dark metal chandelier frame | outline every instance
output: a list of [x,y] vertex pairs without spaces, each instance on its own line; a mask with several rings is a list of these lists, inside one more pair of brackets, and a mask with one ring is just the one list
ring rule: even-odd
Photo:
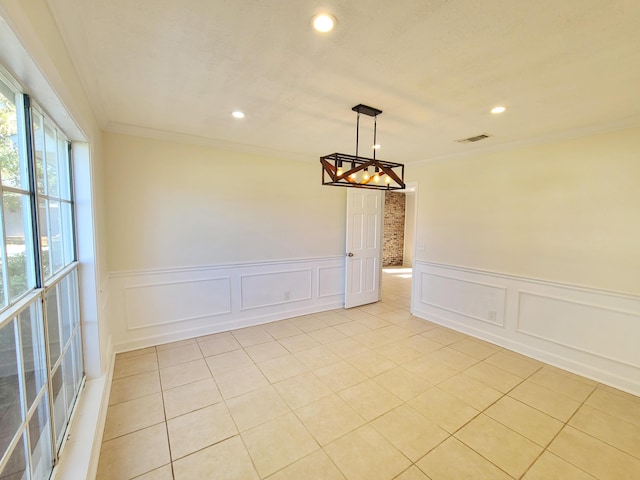
[[[357,113],[356,144],[356,155],[352,155],[341,153],[334,153],[320,157],[320,162],[322,166],[322,185],[389,190],[399,190],[405,188],[404,177],[404,164],[384,161],[376,158],[377,117],[382,111],[359,103],[351,109]],[[370,116],[374,117],[374,143],[373,158],[362,157],[358,155],[359,145],[359,126],[361,113]]]

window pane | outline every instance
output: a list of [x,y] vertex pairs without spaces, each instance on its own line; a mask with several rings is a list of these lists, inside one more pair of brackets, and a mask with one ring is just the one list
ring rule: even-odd
[[54,421],[56,442],[56,446],[59,448],[63,439],[63,435],[66,425],[67,412],[66,405],[63,379],[62,372],[62,364],[54,374],[52,378],[52,387],[54,402]]
[[77,330],[73,340],[74,344],[73,349],[74,349],[75,373],[75,391],[78,392],[84,375],[83,356],[82,346],[81,341],[81,331]]
[[74,298],[71,275],[68,275],[58,283],[59,293],[60,297],[58,300],[60,304],[62,333],[62,344],[64,348],[71,336],[75,323],[75,306],[73,302]]
[[63,378],[65,391],[66,405],[66,409],[70,414],[75,398],[75,379],[73,355],[72,349],[69,349],[65,355],[62,365],[63,371]]
[[0,458],[4,455],[11,441],[18,431],[23,419],[21,406],[20,385],[18,371],[15,323],[14,319],[0,330],[0,412],[2,412],[0,419]]
[[32,116],[32,125],[34,140],[34,149],[36,169],[36,176],[38,193],[45,194],[45,175],[44,160],[45,156],[44,135],[43,117],[37,110],[33,109],[31,110]]
[[29,423],[29,436],[31,448],[32,479],[40,479],[45,480],[49,478],[53,464],[53,454],[51,445],[50,423],[48,401],[46,393],[40,402]]
[[73,207],[71,203],[64,202],[60,202],[62,225],[63,252],[64,262],[64,266],[71,264],[75,259],[74,242],[73,219]]
[[46,199],[40,198],[38,201],[40,235],[41,243],[41,257],[43,277],[46,279],[50,277],[52,273],[51,266],[51,252],[49,238],[50,238],[49,227],[49,219],[48,202]]
[[62,269],[65,265],[64,256],[65,247],[70,255],[73,250],[73,244],[65,246],[66,239],[64,233],[64,228],[71,229],[71,223],[63,226],[63,215],[70,215],[70,212],[61,211],[61,208],[70,208],[68,207],[61,207],[61,203],[56,200],[48,200],[40,198],[39,202],[40,220],[40,230],[43,273],[45,279],[49,278]]
[[62,269],[64,265],[63,255],[62,222],[59,201],[49,200],[49,223],[50,227],[49,246],[51,253],[50,257],[52,262],[52,266],[51,271],[53,275]]
[[15,300],[27,291],[35,287],[35,280],[33,263],[31,226],[30,199],[28,195],[11,192],[3,192],[3,208],[5,224],[5,232],[7,259],[7,272],[9,283],[10,302]]
[[58,147],[57,136],[55,128],[45,118],[45,142],[46,154],[45,154],[47,195],[57,197],[59,196],[58,181],[58,157],[57,159]]
[[70,162],[68,144],[66,140],[59,135],[58,138],[58,171],[59,185],[60,193],[59,191],[60,198],[67,200],[71,200],[71,187]]
[[70,288],[72,293],[73,309],[74,327],[80,324],[79,296],[78,277],[78,269],[72,271],[69,275]]
[[42,388],[46,383],[46,368],[44,342],[43,321],[41,311],[40,301],[36,300],[30,307],[22,311],[20,315],[20,328],[23,350],[22,354],[24,369],[27,404],[27,409],[30,407]]
[[61,353],[62,346],[60,342],[60,335],[58,313],[58,302],[57,287],[51,289],[47,292],[45,301],[46,309],[46,319],[48,330],[49,352],[50,358],[50,362],[52,366],[56,363]]
[[16,104],[16,94],[0,79],[0,175],[2,179],[2,185],[28,190],[28,185],[27,166],[24,143],[24,137],[22,134],[22,113],[21,106]]
[[26,453],[26,438],[24,434],[20,441],[16,446],[6,466],[2,472],[0,472],[0,480],[26,480],[28,477],[26,458],[25,451]]

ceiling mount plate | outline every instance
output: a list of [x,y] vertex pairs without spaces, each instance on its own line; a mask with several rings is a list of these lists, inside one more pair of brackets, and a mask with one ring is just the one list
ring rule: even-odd
[[361,113],[372,117],[376,117],[378,115],[382,113],[382,111],[378,109],[366,105],[360,104],[353,107],[352,108],[353,112]]

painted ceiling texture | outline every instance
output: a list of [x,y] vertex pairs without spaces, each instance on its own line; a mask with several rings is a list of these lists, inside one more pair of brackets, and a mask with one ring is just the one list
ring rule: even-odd
[[[638,0],[538,0],[529,2],[510,0],[272,0],[47,0],[103,130],[181,140],[231,149],[315,161],[322,155],[334,152],[355,153],[355,114],[350,107],[362,103],[382,110],[378,123],[379,159],[405,163],[456,156],[631,126],[640,125],[640,8]],[[338,19],[334,31],[323,35],[310,28],[313,15],[326,11]],[[369,155],[373,140],[372,118],[362,117],[360,155]],[[463,144],[455,141],[481,134],[491,135],[485,141]],[[491,115],[490,109],[500,104],[508,108],[503,114]],[[241,121],[230,116],[235,109],[247,114]]]

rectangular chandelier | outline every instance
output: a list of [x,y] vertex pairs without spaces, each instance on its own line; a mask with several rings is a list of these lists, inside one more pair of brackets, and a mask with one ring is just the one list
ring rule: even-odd
[[388,190],[405,189],[404,176],[404,165],[380,160],[339,153],[334,153],[319,158],[322,165],[322,185],[329,185],[362,188],[368,188]]
[[[376,150],[381,146],[376,143],[377,137],[377,117],[383,111],[360,103],[351,109],[357,113],[356,138],[356,147],[355,156],[342,153],[334,153],[320,157],[322,168],[322,184],[347,187],[365,188],[387,190],[399,190],[405,188],[404,177],[404,164],[396,163],[376,159]],[[373,147],[373,158],[358,156],[360,115],[361,113],[374,118]]]

